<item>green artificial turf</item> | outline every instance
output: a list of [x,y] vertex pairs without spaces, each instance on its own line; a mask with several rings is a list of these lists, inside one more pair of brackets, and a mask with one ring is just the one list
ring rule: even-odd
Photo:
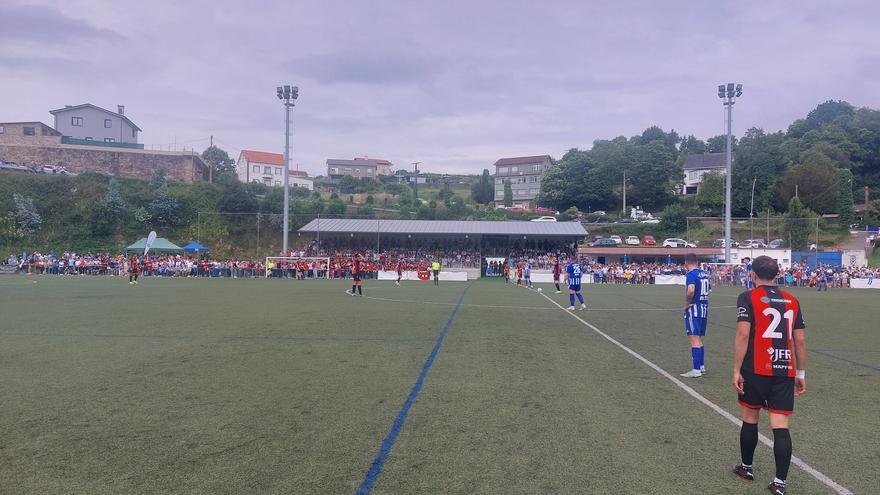
[[[0,493],[355,493],[465,288],[471,285],[375,484],[375,494],[480,493],[762,493],[773,476],[772,450],[760,444],[756,456],[757,481],[749,485],[728,472],[738,458],[738,427],[536,293],[491,280],[444,284],[365,282],[366,298],[350,298],[345,281],[145,279],[137,287],[117,278],[7,276],[0,281]],[[880,366],[880,337],[876,317],[880,295],[868,290],[813,291],[794,289],[804,308],[810,352],[806,395],[798,400],[791,426],[795,455],[855,493],[878,493]],[[691,367],[680,309],[683,288],[655,286],[584,286],[590,311],[577,314],[675,376]],[[709,376],[686,382],[711,401],[738,415],[738,408],[729,381],[737,288],[716,288],[706,347]],[[794,465],[790,473],[790,493],[833,493]],[[543,284],[543,293],[567,307],[567,297]],[[760,431],[773,436],[764,416]]]

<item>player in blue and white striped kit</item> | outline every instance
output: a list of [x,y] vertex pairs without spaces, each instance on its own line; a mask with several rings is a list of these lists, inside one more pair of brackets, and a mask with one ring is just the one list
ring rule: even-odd
[[583,297],[581,293],[581,280],[583,269],[582,265],[577,261],[573,261],[566,269],[566,277],[570,293],[570,306],[568,310],[575,310],[575,298],[577,298],[581,305],[581,310],[585,310],[586,308]]
[[699,262],[695,254],[688,254],[685,259],[685,265],[687,270],[686,279],[686,299],[684,311],[685,328],[691,346],[692,364],[692,369],[680,375],[683,377],[692,378],[700,377],[706,372],[702,337],[705,336],[708,318],[709,296],[711,289],[710,281],[706,272],[699,268]]

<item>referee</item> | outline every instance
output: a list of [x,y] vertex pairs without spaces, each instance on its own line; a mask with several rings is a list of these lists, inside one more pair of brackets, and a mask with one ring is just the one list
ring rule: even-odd
[[439,285],[439,275],[441,267],[439,260],[435,259],[432,264],[431,266],[433,274],[434,285]]

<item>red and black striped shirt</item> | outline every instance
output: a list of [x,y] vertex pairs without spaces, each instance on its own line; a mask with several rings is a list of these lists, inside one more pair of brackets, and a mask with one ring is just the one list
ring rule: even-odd
[[784,376],[793,377],[797,374],[793,342],[793,330],[806,328],[799,303],[795,297],[775,286],[761,286],[740,294],[737,304],[737,321],[750,323],[749,343],[741,368],[741,370],[764,376]]

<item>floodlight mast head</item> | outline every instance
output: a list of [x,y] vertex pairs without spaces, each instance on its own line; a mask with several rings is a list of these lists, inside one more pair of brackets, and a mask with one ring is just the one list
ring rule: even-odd
[[718,94],[719,98],[725,98],[725,87],[723,84],[718,86]]
[[735,97],[740,97],[742,94],[742,89],[743,85],[741,84],[737,84],[735,89],[736,89]]

